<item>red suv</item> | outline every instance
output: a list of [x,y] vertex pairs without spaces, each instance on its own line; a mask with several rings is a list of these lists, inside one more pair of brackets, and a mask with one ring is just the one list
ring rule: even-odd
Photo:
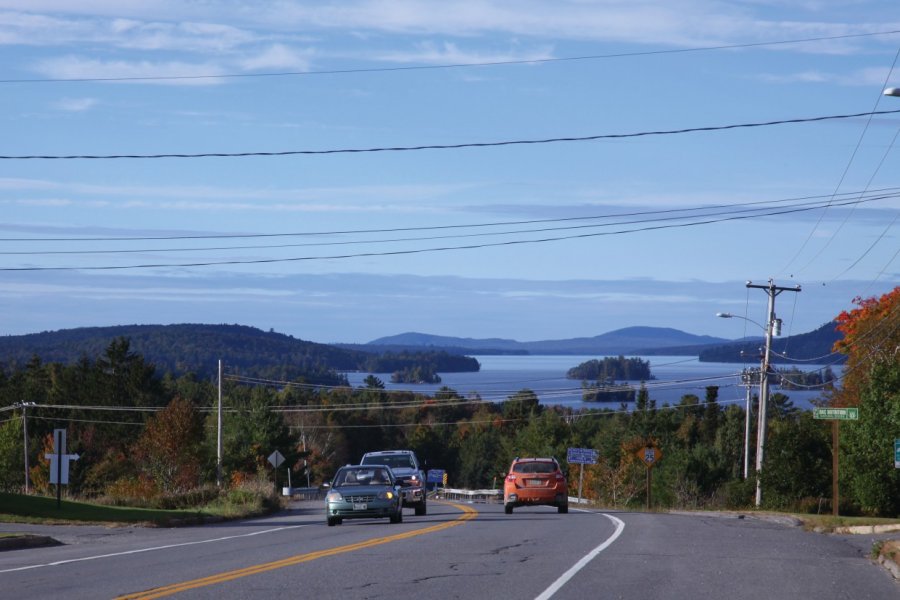
[[556,506],[559,513],[568,513],[568,488],[566,479],[560,468],[559,464],[555,458],[522,458],[518,457],[513,460],[504,482],[504,509],[506,514],[512,514],[514,507],[530,505],[543,505]]

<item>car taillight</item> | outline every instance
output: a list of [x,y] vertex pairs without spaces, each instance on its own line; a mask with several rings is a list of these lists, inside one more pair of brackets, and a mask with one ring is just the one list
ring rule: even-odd
[[516,477],[514,474],[510,474],[506,476],[506,481],[510,482],[514,482],[516,481]]
[[555,474],[557,481],[563,480],[566,478],[559,472]]

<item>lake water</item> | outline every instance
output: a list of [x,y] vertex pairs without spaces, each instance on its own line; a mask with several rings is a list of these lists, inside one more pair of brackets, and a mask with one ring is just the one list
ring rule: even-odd
[[[582,402],[581,380],[566,379],[566,373],[569,369],[598,356],[505,355],[501,356],[474,356],[482,366],[479,372],[455,373],[440,373],[441,384],[395,384],[390,382],[391,373],[375,373],[388,390],[406,390],[431,395],[445,385],[465,397],[477,393],[484,401],[501,402],[523,389],[534,390],[543,405],[563,405],[575,408],[618,408],[619,403]],[[737,403],[743,406],[746,399],[746,388],[741,385],[741,372],[743,368],[759,367],[759,364],[718,363],[700,362],[695,358],[680,356],[639,357],[649,362],[653,380],[646,382],[650,398],[656,401],[657,406],[678,404],[684,394],[693,394],[704,400],[707,386],[719,386],[718,402],[723,405]],[[779,392],[788,395],[796,408],[812,409],[811,401],[822,396],[820,391],[781,390],[780,386],[772,385],[769,393]],[[361,387],[368,373],[346,373],[350,386]],[[802,365],[803,371],[817,371],[826,365]],[[830,366],[837,377],[841,372],[841,366]],[[750,392],[754,395],[758,394],[758,387],[754,386]],[[637,386],[641,382],[630,382]]]

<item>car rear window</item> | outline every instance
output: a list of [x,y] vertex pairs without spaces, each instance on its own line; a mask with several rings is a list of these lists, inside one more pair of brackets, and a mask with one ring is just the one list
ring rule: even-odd
[[554,473],[557,469],[555,463],[547,461],[526,462],[515,463],[512,469],[514,473],[532,474],[539,473]]
[[334,485],[337,487],[343,486],[368,485],[386,485],[390,484],[390,475],[386,469],[378,469],[367,468],[363,469],[344,469],[338,473]]
[[363,459],[362,464],[382,464],[392,468],[408,468],[412,466],[410,458],[406,455],[394,456],[379,456],[375,455],[366,457]]

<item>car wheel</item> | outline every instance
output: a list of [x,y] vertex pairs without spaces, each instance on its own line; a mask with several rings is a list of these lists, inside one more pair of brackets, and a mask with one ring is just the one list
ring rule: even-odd
[[504,508],[504,512],[507,514],[512,514],[513,512],[513,505],[511,504],[505,504]]
[[390,523],[394,524],[401,523],[402,521],[402,516],[396,513],[389,516]]
[[415,506],[415,515],[418,516],[423,516],[427,514],[427,507],[425,502],[424,501]]
[[339,521],[338,518],[328,517],[327,518],[327,524],[329,527],[337,525]]
[[566,504],[562,505],[559,505],[558,508],[558,513],[568,513],[568,505]]

